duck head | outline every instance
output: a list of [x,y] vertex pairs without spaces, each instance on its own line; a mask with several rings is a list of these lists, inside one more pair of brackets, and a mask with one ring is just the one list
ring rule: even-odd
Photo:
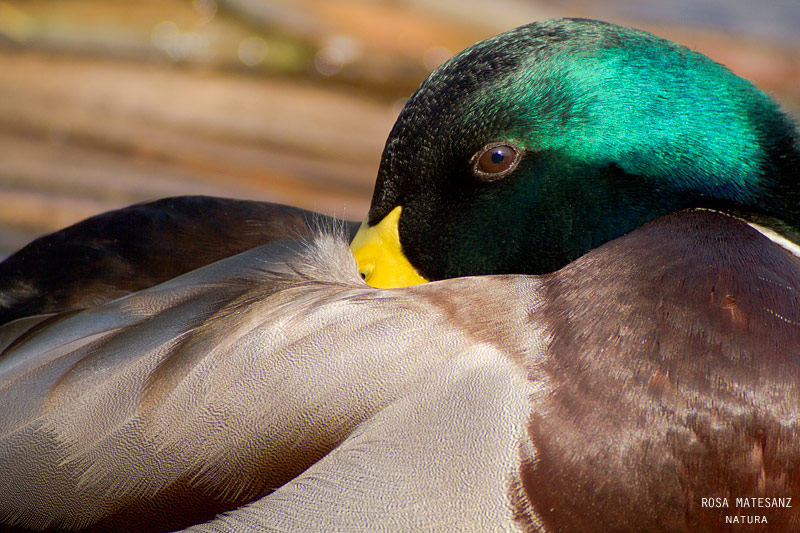
[[540,274],[555,271],[585,253],[660,216],[686,208],[703,207],[728,212],[794,235],[800,225],[799,175],[800,149],[796,127],[769,96],[707,57],[645,32],[591,20],[558,19],[526,25],[469,47],[432,73],[408,101],[385,145],[369,213],[351,245],[363,276],[371,286],[392,287],[462,276],[495,273]]

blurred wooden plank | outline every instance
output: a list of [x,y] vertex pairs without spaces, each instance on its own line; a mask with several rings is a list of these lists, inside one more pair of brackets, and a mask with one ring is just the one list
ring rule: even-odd
[[[23,202],[28,209],[0,209],[0,226],[39,232],[50,231],[90,214],[93,209],[106,209],[170,195],[207,194],[274,201],[358,219],[365,215],[381,151],[395,116],[391,104],[280,79],[265,79],[200,70],[78,56],[67,56],[0,50],[0,150],[4,164],[0,168],[0,202]],[[52,210],[31,208],[38,193],[42,204],[58,203]]]

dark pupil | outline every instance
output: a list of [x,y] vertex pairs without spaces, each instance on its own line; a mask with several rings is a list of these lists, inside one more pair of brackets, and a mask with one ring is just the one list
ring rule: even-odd
[[492,155],[491,159],[492,163],[497,164],[501,163],[505,157],[504,153],[502,151],[498,150],[492,154]]

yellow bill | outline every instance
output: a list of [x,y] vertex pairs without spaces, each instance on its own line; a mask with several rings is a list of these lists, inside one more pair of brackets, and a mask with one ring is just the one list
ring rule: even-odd
[[367,284],[377,288],[392,288],[401,287],[424,283],[428,281],[419,274],[404,255],[400,244],[398,224],[403,207],[397,206],[386,217],[373,227],[369,227],[366,219],[361,225],[350,246],[355,256],[359,270]]

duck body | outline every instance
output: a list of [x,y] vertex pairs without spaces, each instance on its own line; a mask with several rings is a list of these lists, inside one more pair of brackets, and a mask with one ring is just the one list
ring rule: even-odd
[[[800,529],[800,394],[800,264],[797,252],[798,133],[769,97],[705,57],[642,32],[594,21],[560,19],[533,24],[480,43],[437,70],[408,103],[387,142],[369,215],[353,241],[355,260],[345,246],[351,226],[309,237],[311,224],[300,224],[304,238],[282,238],[281,209],[264,211],[278,226],[258,237],[267,243],[206,265],[204,258],[172,280],[161,267],[146,269],[145,280],[116,299],[123,274],[104,274],[111,282],[92,296],[105,303],[87,307],[65,276],[57,283],[58,299],[31,304],[0,328],[0,405],[13,406],[0,414],[0,523],[34,529],[245,531],[316,530],[725,531],[729,516],[744,514],[735,498],[763,498],[787,504],[748,511],[773,532]],[[436,282],[400,288],[385,271],[384,252],[414,280]],[[17,267],[0,282],[43,288],[34,275]],[[76,227],[68,244],[95,240],[92,224]],[[14,265],[48,247],[58,234],[11,259]],[[125,264],[147,263],[137,251]],[[367,286],[385,280],[392,290]],[[727,498],[728,508],[707,504]]]
[[[364,287],[343,241],[320,238],[311,247],[276,244],[260,247],[95,309],[44,325],[8,346],[0,362],[2,403],[17,408],[3,417],[0,432],[1,507],[5,521],[31,527],[174,529],[192,526],[198,531],[415,529],[530,530],[721,530],[733,510],[703,507],[700,498],[733,497],[797,498],[800,452],[799,359],[787,346],[800,346],[799,260],[742,221],[711,211],[687,211],[659,219],[549,275],[462,278],[389,291]],[[795,529],[800,519],[794,508],[759,508],[775,532]],[[587,290],[587,272],[595,281]]]

